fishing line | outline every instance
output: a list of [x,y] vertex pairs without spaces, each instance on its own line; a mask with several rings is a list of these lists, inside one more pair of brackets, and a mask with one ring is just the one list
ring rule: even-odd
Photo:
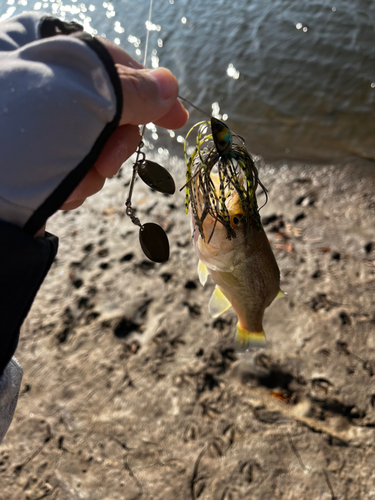
[[[149,12],[148,19],[146,26],[147,26],[147,30],[145,46],[144,58],[143,62],[143,66],[146,67],[147,55],[148,49],[150,28],[152,12],[153,0],[150,0]],[[147,125],[143,125],[141,133],[141,144],[143,141],[143,139],[145,131],[145,126]],[[136,162],[138,160],[138,156],[137,155],[137,159]]]
[[178,94],[178,99],[183,101],[198,111],[202,113],[210,118],[212,116],[203,110],[183,97],[179,95]]
[[151,18],[152,12],[153,0],[150,0],[149,13],[147,24],[147,30],[145,48],[144,59],[143,63],[144,67],[146,67],[147,51],[148,51],[149,35],[150,30]]
[[[144,253],[151,261],[158,262],[166,262],[169,258],[169,244],[167,236],[162,227],[154,223],[150,223],[142,224],[140,220],[136,215],[131,200],[135,182],[137,175],[151,188],[164,194],[173,194],[175,191],[175,185],[173,179],[166,169],[157,163],[146,160],[145,154],[140,150],[145,146],[143,141],[146,125],[144,124],[140,133],[141,138],[136,150],[136,159],[133,165],[133,171],[129,189],[129,194],[125,203],[126,208],[125,212],[132,222],[140,228],[139,233],[139,239],[140,245]],[[151,24],[151,20],[153,0],[150,0],[149,15],[146,25],[147,29],[143,66],[146,67],[147,54],[149,41],[149,33]]]

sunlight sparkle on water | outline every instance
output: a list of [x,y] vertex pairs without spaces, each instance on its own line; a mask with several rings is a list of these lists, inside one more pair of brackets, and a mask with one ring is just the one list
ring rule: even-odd
[[146,125],[146,129],[151,131],[151,132],[155,133],[157,132],[157,128],[153,123],[149,123],[147,124]]
[[166,148],[159,147],[158,150],[158,154],[165,158],[169,157],[169,150]]
[[88,17],[87,16],[84,20],[83,25],[84,32],[85,31],[93,36],[97,35],[97,30],[93,29],[90,24],[90,23],[92,19]]
[[1,16],[0,17],[0,21],[2,21],[7,19],[12,16],[16,9],[16,7],[9,7],[5,13]]
[[214,102],[213,104],[212,102],[212,116],[216,118],[221,119],[220,111],[220,107],[218,102]]
[[304,24],[301,23],[297,23],[295,26],[298,30],[302,29],[303,32],[307,32],[308,31],[308,27],[302,25]]
[[158,68],[159,66],[159,58],[157,56],[157,50],[155,49],[152,50],[151,62],[152,68]]
[[125,31],[126,30],[122,27],[120,22],[119,21],[115,21],[114,30],[115,32],[120,33],[124,33]]
[[160,31],[161,29],[160,25],[156,25],[151,22],[147,20],[145,24],[148,31]]
[[129,35],[127,39],[128,42],[134,45],[135,48],[138,48],[141,42],[138,38],[132,35]]
[[67,5],[65,6],[61,6],[60,9],[61,12],[68,12],[72,14],[73,15],[79,14],[79,15],[83,16],[83,20],[85,16],[81,12],[78,6],[75,6]]
[[239,71],[237,71],[233,64],[229,64],[228,68],[227,69],[227,75],[233,78],[234,79],[238,79],[240,75]]
[[53,3],[52,6],[52,14],[55,15],[59,15],[59,11],[60,7],[57,3]]

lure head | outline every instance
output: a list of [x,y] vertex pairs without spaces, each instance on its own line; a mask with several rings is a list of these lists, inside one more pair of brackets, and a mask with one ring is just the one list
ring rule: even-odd
[[[259,182],[257,169],[251,156],[247,150],[242,139],[240,145],[236,142],[232,143],[232,132],[222,121],[212,117],[211,124],[212,135],[207,133],[207,128],[210,122],[201,122],[197,124],[189,131],[188,136],[193,129],[198,128],[196,147],[188,160],[186,153],[186,140],[185,144],[185,157],[187,165],[186,197],[185,202],[187,212],[189,207],[194,220],[195,226],[203,240],[210,242],[215,231],[225,229],[227,239],[236,238],[240,229],[240,234],[252,225],[252,220],[260,232],[262,228],[255,193]],[[212,222],[211,232],[203,228],[206,218]],[[241,138],[233,133],[234,141]]]
[[212,117],[211,120],[211,127],[213,139],[217,150],[220,156],[226,155],[230,152],[232,145],[232,135],[230,130],[228,126],[222,121]]

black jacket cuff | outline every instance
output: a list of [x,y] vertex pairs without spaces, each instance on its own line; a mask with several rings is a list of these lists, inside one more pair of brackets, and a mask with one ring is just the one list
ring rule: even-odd
[[15,352],[18,342],[20,328],[30,308],[38,290],[51,266],[58,250],[58,238],[48,233],[43,237],[34,238],[26,234],[21,228],[9,223],[0,221],[0,342],[0,376]]

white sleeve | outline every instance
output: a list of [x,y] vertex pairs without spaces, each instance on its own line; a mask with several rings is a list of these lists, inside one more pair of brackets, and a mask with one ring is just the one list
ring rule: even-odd
[[40,27],[46,15],[42,13],[32,12],[23,13],[0,23],[0,47],[2,51],[14,50],[35,40],[41,38],[40,31]]
[[[39,229],[48,217],[57,210],[94,164],[109,137],[118,125],[122,109],[121,86],[112,59],[100,42],[86,34],[78,32],[71,35],[57,35],[44,38],[35,38],[43,25],[43,19],[51,21],[50,17],[44,18],[29,14],[24,20],[25,31],[22,36],[30,42],[17,46],[21,37],[20,31],[15,29],[5,36],[0,22],[0,136],[2,140],[2,153],[0,157],[0,218],[29,230],[30,234]],[[39,29],[32,30],[33,23]]]

